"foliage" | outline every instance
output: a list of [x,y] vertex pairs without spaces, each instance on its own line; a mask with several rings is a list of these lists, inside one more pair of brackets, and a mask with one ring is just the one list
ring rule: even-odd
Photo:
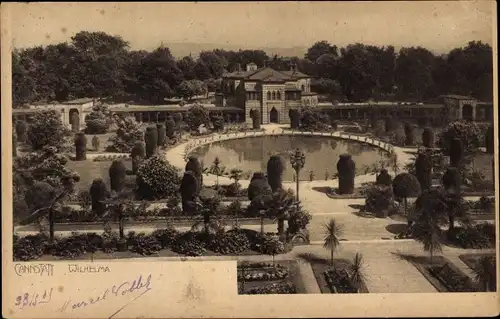
[[171,246],[179,235],[179,232],[173,227],[171,226],[164,229],[159,229],[155,230],[152,234],[157,240],[161,245],[162,248],[166,248],[171,247]]
[[131,251],[139,254],[144,256],[155,255],[162,249],[162,245],[155,235],[151,235],[139,234],[134,238],[132,246]]
[[337,222],[333,217],[324,225],[324,233],[325,235],[323,247],[330,250],[331,258],[331,262],[333,266],[333,257],[334,253],[340,245],[340,240],[343,233],[343,226]]
[[474,274],[474,282],[479,285],[483,289],[481,290],[487,292],[492,291],[496,291],[496,269],[495,260],[494,256],[481,256],[477,261],[473,268]]
[[191,80],[185,80],[180,83],[176,89],[176,91],[180,97],[187,98],[191,98],[191,97],[204,94],[206,90],[206,86],[205,85],[202,81],[193,79]]
[[263,178],[263,173],[259,174],[254,172],[254,176],[253,176],[248,188],[248,197],[250,201],[258,200],[262,200],[265,196],[270,196],[272,192],[272,190],[266,178],[264,176]]
[[486,131],[485,138],[486,149],[489,154],[494,154],[494,150],[495,146],[494,141],[494,128],[491,124],[487,129]]
[[299,129],[300,125],[300,114],[298,109],[291,109],[289,110],[290,126],[293,131],[294,129]]
[[112,191],[119,192],[123,190],[125,186],[126,174],[126,167],[124,163],[120,160],[116,160],[114,161],[113,161],[109,169],[110,184],[110,188]]
[[185,255],[190,256],[200,256],[206,253],[206,244],[202,241],[197,238],[198,233],[194,232],[187,232],[178,237],[172,245],[171,248],[174,252]]
[[225,131],[224,130],[224,118],[220,115],[215,115],[211,117],[211,121],[213,125],[214,130],[217,132]]
[[207,249],[225,255],[232,255],[237,254],[250,248],[250,242],[248,238],[244,232],[236,231],[230,232],[221,232],[211,236],[207,245]]
[[179,188],[180,180],[177,169],[171,165],[168,161],[159,155],[155,155],[144,162],[139,168],[136,179],[137,185],[136,191],[139,198],[148,200],[152,200],[166,198],[176,194]]
[[405,145],[410,146],[410,145],[414,145],[414,128],[412,124],[410,123],[405,123],[404,127],[405,135]]
[[250,109],[250,116],[252,120],[252,127],[255,131],[255,129],[260,129],[261,121],[261,114],[260,110],[256,109],[252,109],[251,111]]
[[453,268],[451,267],[449,263],[446,263],[442,265],[438,265],[427,267],[431,275],[437,278],[440,282],[444,284],[446,288],[449,292],[474,292],[475,290],[472,285],[470,278],[466,275],[459,273]]
[[89,192],[91,197],[91,201],[92,211],[96,213],[99,216],[103,216],[106,205],[102,202],[109,197],[109,192],[105,183],[101,178],[96,178],[98,179],[94,179],[90,187]]
[[193,213],[192,209],[194,209],[193,203],[197,194],[198,194],[200,190],[199,188],[199,184],[193,171],[185,171],[180,186],[180,191],[182,198],[183,212],[188,213]]
[[68,131],[64,126],[59,115],[56,111],[51,110],[49,111],[37,112],[32,115],[32,118],[28,133],[28,143],[32,146],[33,150],[41,150],[47,146],[52,146],[58,148],[62,147],[64,142],[64,138]]
[[20,238],[14,234],[13,243],[13,257],[15,261],[25,261],[34,260],[40,258],[44,253],[46,246],[48,242],[48,238],[44,233],[40,233],[35,235],[29,235]]
[[166,141],[166,129],[164,124],[159,123],[155,126],[157,126],[157,135],[158,133],[157,140],[157,146],[160,147],[164,146]]
[[339,194],[352,194],[354,190],[354,180],[356,171],[356,167],[354,162],[350,154],[341,154],[337,163],[337,171],[339,172],[338,176],[339,186]]
[[269,158],[267,165],[267,171],[268,181],[271,188],[273,192],[276,192],[277,190],[282,188],[282,183],[283,175],[285,168],[285,164],[283,159],[278,155],[274,155]]
[[157,150],[158,144],[158,132],[156,127],[151,126],[146,129],[145,137],[146,153],[146,158],[149,158],[155,155]]
[[460,139],[456,138],[453,138],[451,142],[449,150],[450,161],[450,165],[454,166],[455,167],[460,167],[464,158],[464,152],[463,145]]
[[389,210],[392,206],[393,202],[393,196],[392,187],[388,186],[372,186],[366,191],[365,198],[365,210],[374,213],[376,216],[384,218],[387,216]]
[[300,204],[297,209],[293,209],[290,213],[288,217],[288,227],[287,232],[290,234],[296,234],[300,232],[302,230],[306,229],[307,225],[309,224],[312,217],[307,211],[306,212]]
[[284,243],[279,240],[278,236],[265,236],[262,238],[261,251],[262,253],[273,256],[284,252]]
[[136,142],[144,140],[143,133],[134,117],[130,116],[123,117],[117,116],[115,119],[117,127],[116,135],[109,139],[112,143],[109,149],[111,151],[125,153],[129,153]]
[[330,118],[326,114],[308,109],[305,110],[300,113],[300,129],[307,131],[319,131],[326,130],[330,122]]
[[391,176],[386,169],[381,169],[379,174],[377,175],[376,180],[376,185],[380,185],[391,186],[393,181]]
[[451,151],[454,138],[455,139],[459,139],[462,145],[463,151],[466,154],[476,149],[479,145],[479,139],[480,131],[478,127],[475,123],[462,121],[454,121],[456,122],[449,123],[443,130],[439,136],[438,141],[438,146],[443,149],[445,154],[451,156]]
[[434,145],[435,141],[435,136],[434,131],[430,128],[426,128],[423,130],[422,137],[422,142],[425,147],[432,148],[436,145]]
[[137,174],[137,173],[139,166],[144,159],[146,155],[145,150],[145,143],[142,141],[137,141],[134,145],[131,150],[132,164],[132,172],[133,174]]
[[[167,121],[165,122],[166,130],[166,136],[170,139],[174,138],[175,136],[175,134],[176,124],[172,118],[167,118]],[[181,113],[177,113],[175,114],[179,114]]]
[[395,197],[403,198],[407,198],[413,196],[417,196],[421,193],[421,188],[418,179],[414,175],[407,173],[400,173],[394,178],[393,183],[393,189]]
[[75,143],[76,153],[75,160],[79,161],[86,160],[86,150],[87,140],[84,133],[80,132],[75,135],[74,145]]
[[432,160],[428,154],[424,153],[419,153],[415,161],[416,176],[419,182],[422,189],[428,189],[431,187],[432,179]]
[[451,190],[460,191],[460,189],[462,182],[462,177],[460,172],[457,168],[453,167],[449,167],[445,172],[442,177],[442,183],[446,190]]
[[100,146],[100,142],[99,138],[95,135],[94,135],[91,142],[92,144],[92,146],[95,151],[99,151]]
[[185,171],[191,171],[193,172],[195,177],[199,184],[200,191],[203,185],[203,175],[201,163],[199,162],[198,158],[194,156],[190,156],[188,159],[188,163],[187,161],[185,168]]
[[17,136],[17,140],[21,143],[22,143],[26,142],[27,138],[27,135],[29,130],[29,126],[27,122],[22,120],[18,120],[15,124],[15,132]]
[[194,105],[189,108],[184,119],[184,120],[188,126],[189,130],[193,131],[198,130],[199,126],[203,124],[204,126],[208,128],[209,126],[210,120],[209,113],[207,109],[200,105]]
[[103,104],[99,104],[94,106],[92,110],[85,118],[85,134],[104,134],[108,132],[109,128],[112,123],[111,114],[109,110],[107,105]]

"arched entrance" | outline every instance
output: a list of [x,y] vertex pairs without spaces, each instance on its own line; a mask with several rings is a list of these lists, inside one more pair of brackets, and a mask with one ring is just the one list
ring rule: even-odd
[[273,123],[278,123],[279,119],[279,114],[275,107],[273,107],[270,112],[270,122]]
[[468,121],[472,121],[473,119],[473,108],[471,105],[467,104],[462,106],[462,119]]
[[72,132],[78,132],[80,129],[80,117],[78,109],[72,108],[69,112],[69,118]]

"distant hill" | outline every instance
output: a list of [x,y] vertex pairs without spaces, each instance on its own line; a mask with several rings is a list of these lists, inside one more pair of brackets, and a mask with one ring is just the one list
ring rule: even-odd
[[216,49],[221,49],[238,51],[240,49],[244,50],[245,49],[263,50],[265,52],[271,57],[275,54],[281,56],[292,56],[303,57],[306,52],[308,48],[306,47],[290,47],[286,48],[264,47],[247,47],[243,45],[222,44],[206,43],[163,43],[164,46],[170,48],[171,53],[177,58],[189,55],[190,54],[194,57],[198,56],[199,52],[204,51],[210,51]]

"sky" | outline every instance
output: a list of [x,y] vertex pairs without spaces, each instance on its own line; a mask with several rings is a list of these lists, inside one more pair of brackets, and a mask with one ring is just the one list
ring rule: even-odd
[[456,47],[462,47],[472,40],[478,40],[492,44],[492,18],[495,13],[491,1],[448,1],[334,2],[249,2],[233,3],[227,2],[173,3],[15,3],[10,7],[13,46],[19,48],[70,41],[71,36],[80,31],[101,31],[121,36],[130,43],[131,49],[154,49],[162,43],[203,43],[240,45],[244,48],[261,47],[280,47],[311,46],[315,41],[326,40],[339,46],[358,42],[366,44],[404,46],[423,46],[435,52],[442,53]]

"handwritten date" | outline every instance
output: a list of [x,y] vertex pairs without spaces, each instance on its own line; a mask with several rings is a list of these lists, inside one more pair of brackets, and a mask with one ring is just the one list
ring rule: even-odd
[[53,291],[53,287],[49,290],[44,290],[44,292],[25,293],[16,297],[15,304],[15,306],[21,309],[25,308],[26,307],[35,307],[40,304],[50,303]]

